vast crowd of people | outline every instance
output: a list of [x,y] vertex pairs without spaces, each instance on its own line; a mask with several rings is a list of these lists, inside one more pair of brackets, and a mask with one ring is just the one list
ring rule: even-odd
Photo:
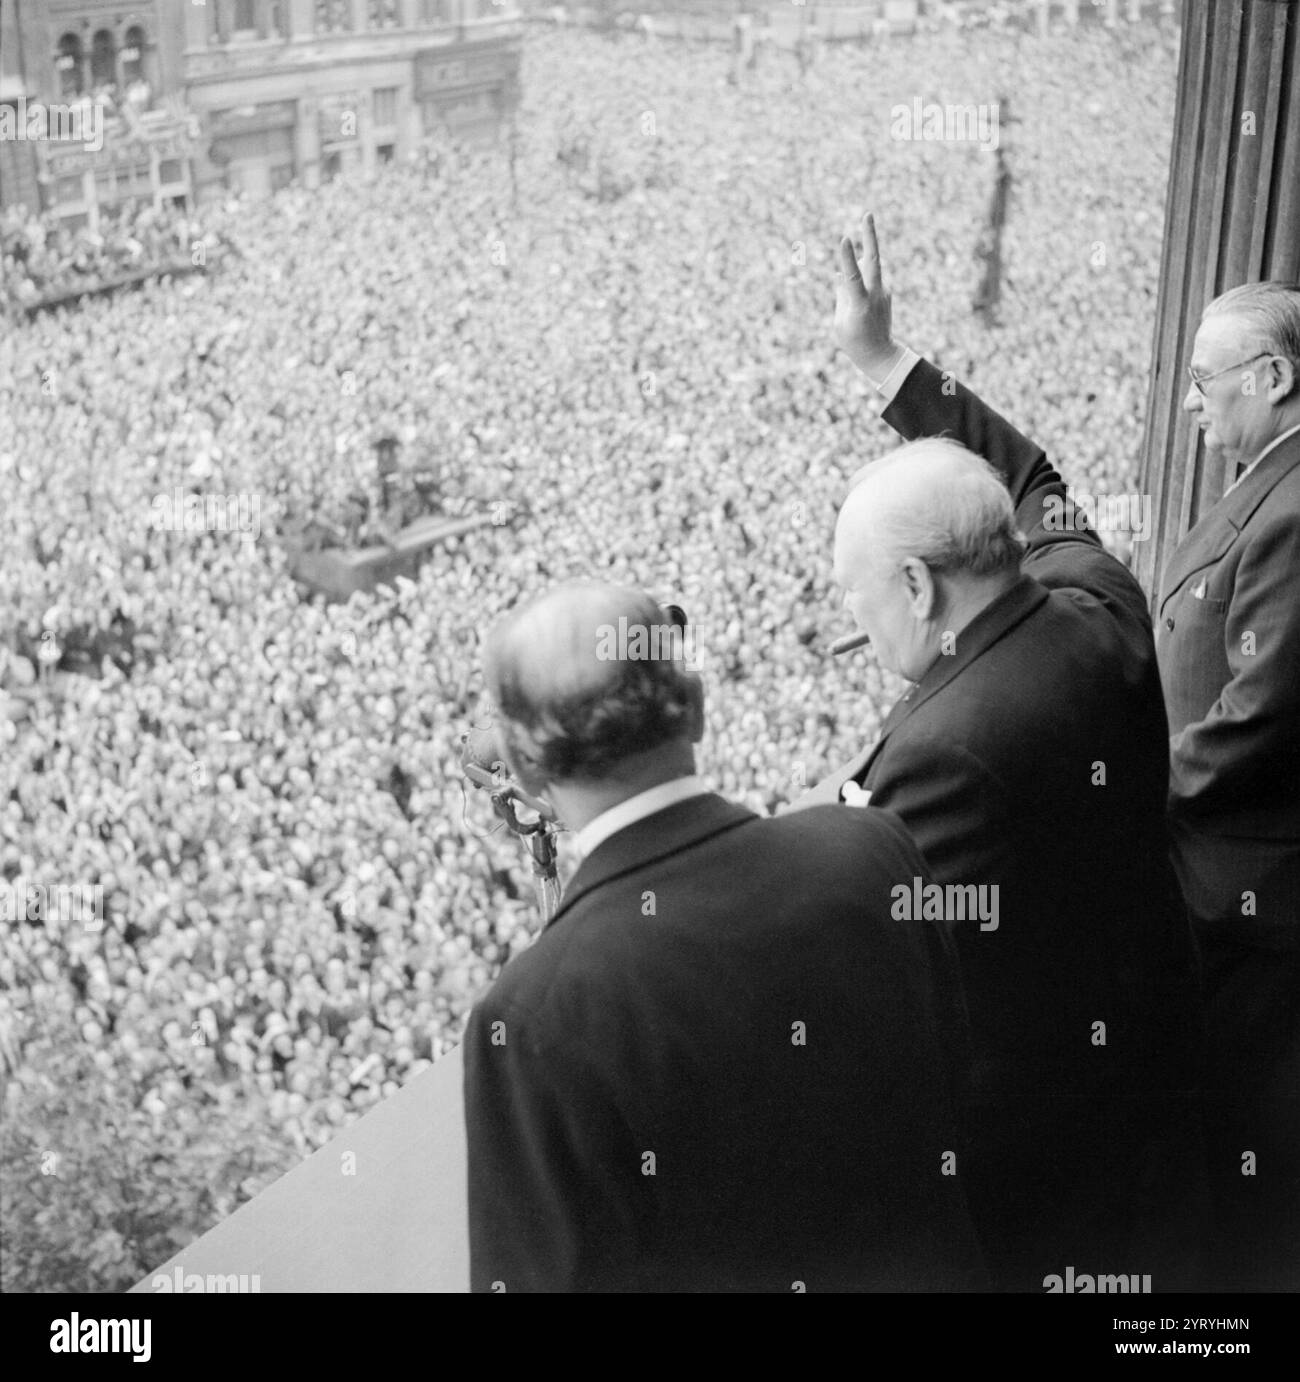
[[[0,960],[0,1046],[20,1105],[26,1064],[73,1028],[126,1097],[160,1117],[181,1104],[219,1121],[218,1086],[263,1101],[294,1147],[309,1151],[456,1042],[473,998],[539,924],[525,857],[460,775],[459,734],[482,719],[479,637],[513,602],[571,574],[623,579],[682,603],[693,625],[710,691],[701,769],[718,789],[765,812],[779,807],[869,739],[898,689],[864,654],[833,661],[828,646],[850,623],[830,585],[831,524],[849,474],[893,443],[829,331],[836,242],[870,206],[888,249],[898,335],[965,379],[1043,444],[1077,488],[1117,494],[1136,487],[1173,102],[1174,40],[1152,32],[993,36],[973,50],[959,34],[821,53],[811,72],[776,56],[732,84],[729,53],[555,31],[528,40],[522,108],[511,140],[477,154],[443,148],[380,175],[203,208],[204,227],[236,250],[217,269],[16,322],[0,339],[0,482],[11,504],[0,569],[1,876],[102,889],[103,928],[49,918],[9,924]],[[417,578],[328,605],[294,584],[282,535],[314,514],[337,517],[373,473],[376,438],[436,464],[449,508],[493,513],[494,523],[436,550]],[[995,160],[977,144],[891,138],[891,108],[922,99],[1001,104],[1000,140],[1013,180],[997,320],[970,311]],[[255,502],[257,532],[160,523],[155,498],[181,490]],[[61,247],[31,247],[20,269],[39,289]],[[71,672],[70,651],[100,639],[99,665]],[[6,281],[24,229],[4,225]]]
[[161,210],[142,202],[105,213],[95,230],[85,224],[74,227],[61,218],[16,205],[0,209],[0,317],[14,317],[45,303],[114,286],[134,276],[207,266],[220,248],[195,219],[181,211]]

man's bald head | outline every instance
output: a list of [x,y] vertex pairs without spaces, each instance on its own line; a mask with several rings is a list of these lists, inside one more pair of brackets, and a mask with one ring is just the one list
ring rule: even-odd
[[[700,736],[700,683],[684,666],[682,637],[662,608],[643,591],[596,582],[572,582],[557,587],[513,610],[492,631],[487,642],[485,671],[489,691],[503,718],[507,755],[519,769],[550,782],[610,776],[620,762],[673,743],[689,744]],[[640,640],[626,636],[638,629],[645,632]]]
[[855,473],[837,522],[835,559],[855,566],[866,559],[881,569],[894,568],[906,557],[917,557],[936,573],[985,577],[1018,568],[1025,544],[1016,529],[1014,507],[1006,487],[988,462],[955,441],[942,438],[925,438],[902,447]]

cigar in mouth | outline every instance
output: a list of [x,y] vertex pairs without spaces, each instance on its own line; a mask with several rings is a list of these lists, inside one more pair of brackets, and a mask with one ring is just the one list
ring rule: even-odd
[[831,654],[837,656],[850,652],[870,643],[870,637],[866,632],[861,631],[855,634],[842,637],[832,644],[830,650]]

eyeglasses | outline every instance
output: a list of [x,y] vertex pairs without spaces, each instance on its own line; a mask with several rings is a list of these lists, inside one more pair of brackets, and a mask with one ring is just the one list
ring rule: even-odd
[[1200,374],[1189,365],[1186,370],[1192,385],[1200,396],[1205,398],[1204,384],[1212,380],[1255,361],[1269,356],[1270,352],[1260,352],[1248,359],[1240,361],[1209,374]]

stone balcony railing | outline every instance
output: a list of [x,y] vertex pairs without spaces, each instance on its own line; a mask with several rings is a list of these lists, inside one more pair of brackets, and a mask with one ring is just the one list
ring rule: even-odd
[[469,1282],[466,1162],[460,1050],[455,1048],[217,1226],[152,1271],[132,1289],[137,1293],[188,1292],[466,1292]]

